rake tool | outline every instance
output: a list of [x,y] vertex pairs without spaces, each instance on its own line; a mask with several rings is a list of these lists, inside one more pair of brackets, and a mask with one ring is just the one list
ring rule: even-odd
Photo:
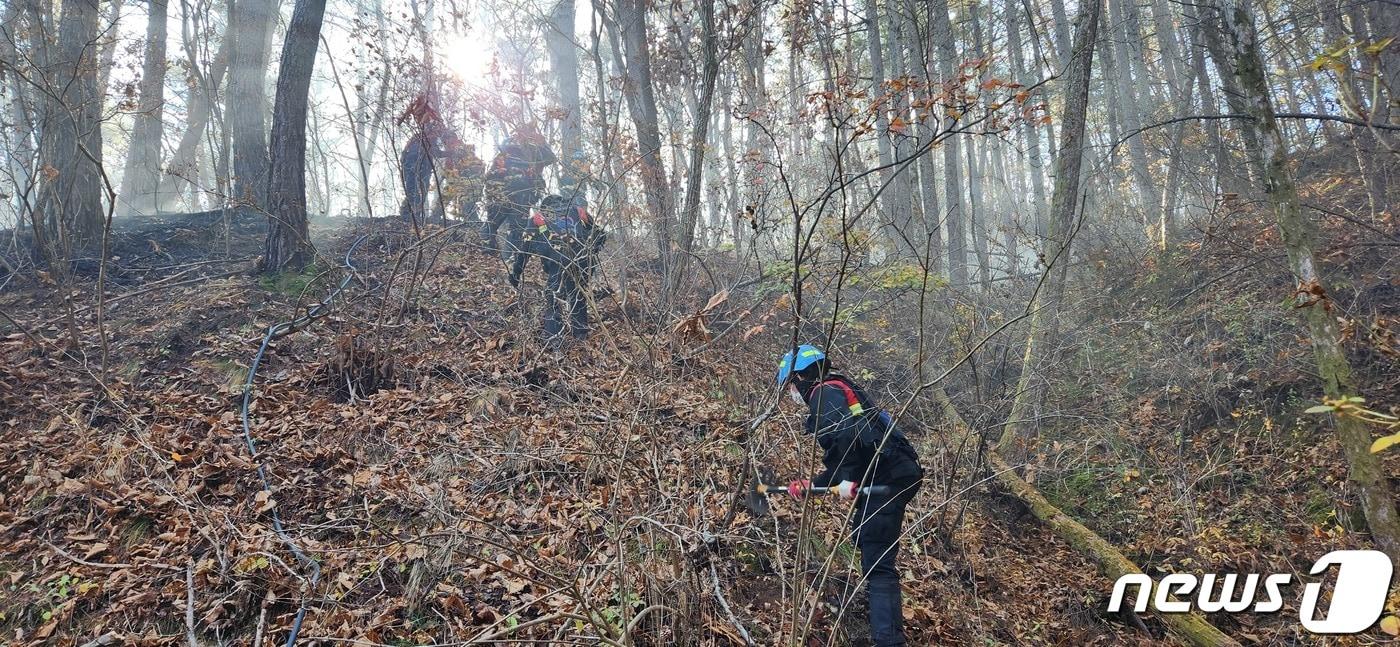
[[[771,496],[777,494],[787,494],[787,486],[783,485],[759,483],[754,490],[760,495]],[[884,485],[858,487],[857,492],[862,495],[889,495],[891,486]],[[805,489],[812,494],[827,494],[836,497],[839,489],[835,486],[813,486]]]

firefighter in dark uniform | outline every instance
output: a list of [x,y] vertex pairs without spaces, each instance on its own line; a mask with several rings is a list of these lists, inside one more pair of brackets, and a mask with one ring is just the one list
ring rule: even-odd
[[586,298],[586,291],[599,253],[605,241],[605,234],[592,220],[581,194],[569,199],[558,195],[548,195],[541,200],[540,208],[531,215],[531,227],[525,235],[527,252],[540,256],[547,276],[543,329],[546,345],[555,348],[561,347],[566,330],[575,339],[584,339],[590,331]]
[[535,128],[528,124],[520,128],[504,141],[485,176],[485,189],[488,219],[483,228],[483,248],[486,253],[495,254],[502,252],[498,239],[500,227],[509,226],[507,242],[504,251],[511,255],[510,284],[518,287],[528,256],[523,247],[523,235],[528,223],[531,208],[541,199],[545,189],[543,170],[558,160]]
[[[806,433],[813,435],[823,451],[824,470],[809,480],[794,481],[788,485],[789,494],[801,498],[811,486],[836,487],[842,499],[856,502],[852,517],[853,541],[861,552],[862,573],[867,583],[871,637],[877,647],[905,646],[902,624],[901,594],[896,562],[906,506],[920,488],[923,472],[913,447],[893,423],[888,413],[879,409],[864,391],[848,378],[833,372],[823,351],[813,346],[803,345],[781,358],[777,379],[779,387],[786,385],[790,399],[807,407]],[[888,486],[887,494],[860,494],[862,485]]]
[[405,194],[400,210],[400,218],[421,225],[425,222],[425,209],[430,184],[434,175],[434,166],[441,166],[451,153],[449,146],[455,135],[442,121],[438,112],[427,95],[419,95],[396,121],[400,125],[411,118],[415,123],[414,132],[403,148],[400,159],[400,172]]

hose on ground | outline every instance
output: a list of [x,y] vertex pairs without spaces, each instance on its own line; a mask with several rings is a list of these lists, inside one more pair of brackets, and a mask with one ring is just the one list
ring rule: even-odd
[[[351,244],[344,257],[345,276],[336,287],[319,303],[299,317],[269,326],[264,335],[261,344],[250,365],[244,387],[240,413],[244,438],[251,456],[257,464],[257,473],[270,500],[274,491],[265,470],[265,465],[258,461],[258,453],[249,420],[254,381],[259,367],[271,341],[302,328],[324,314],[327,307],[346,287],[354,277],[357,270],[351,259],[354,252],[368,238],[366,234],[360,236]],[[292,647],[295,643],[308,609],[308,595],[317,585],[321,572],[319,563],[300,549],[296,543],[285,531],[278,509],[274,506],[271,511],[274,531],[300,563],[310,571],[299,607],[285,645]]]

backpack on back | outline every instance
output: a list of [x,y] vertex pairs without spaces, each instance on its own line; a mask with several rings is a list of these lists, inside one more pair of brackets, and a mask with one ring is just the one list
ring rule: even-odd
[[557,196],[546,196],[540,207],[532,213],[531,221],[537,237],[545,241],[564,258],[570,261],[590,260],[602,247],[606,237],[603,229],[595,224],[584,206],[571,203]]

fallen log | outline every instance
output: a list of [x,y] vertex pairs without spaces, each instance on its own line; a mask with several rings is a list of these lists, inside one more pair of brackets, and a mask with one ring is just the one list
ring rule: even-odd
[[[998,481],[1014,496],[1028,506],[1031,513],[1057,535],[1078,551],[1094,561],[1102,574],[1115,581],[1124,575],[1143,573],[1142,569],[1126,557],[1113,545],[1054,505],[1036,488],[1020,477],[993,449],[987,452],[988,465]],[[1240,647],[1240,643],[1209,623],[1202,615],[1194,611],[1189,613],[1155,613],[1172,634],[1194,647]],[[942,408],[945,416],[961,429],[966,430],[970,428],[942,388],[936,388],[933,395]]]

